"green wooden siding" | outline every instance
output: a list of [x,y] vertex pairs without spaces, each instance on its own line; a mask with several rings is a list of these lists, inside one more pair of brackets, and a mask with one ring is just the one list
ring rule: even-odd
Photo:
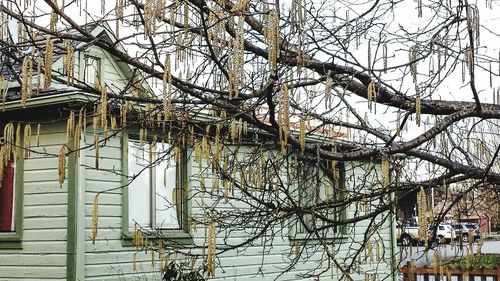
[[67,208],[67,181],[61,188],[58,182],[57,163],[57,153],[66,138],[66,125],[62,122],[54,124],[42,126],[39,147],[31,147],[36,151],[54,155],[32,153],[30,158],[24,160],[24,193],[22,198],[24,202],[23,221],[22,249],[0,249],[0,280],[13,280],[17,279],[30,280],[45,280],[66,279],[66,250],[67,222],[66,218]]
[[[85,177],[85,268],[85,280],[125,280],[129,279],[134,280],[159,280],[158,263],[154,269],[151,265],[151,254],[138,253],[136,257],[137,272],[133,271],[132,259],[136,248],[122,245],[122,194],[123,190],[118,187],[122,186],[121,170],[122,166],[122,153],[121,142],[119,138],[114,138],[106,142],[106,147],[101,147],[99,155],[99,170],[95,170],[95,151],[92,147],[86,150],[84,163],[88,167],[84,169]],[[119,189],[99,194],[99,221],[97,238],[94,246],[91,241],[92,217],[92,208],[94,196],[98,193],[113,188]],[[87,137],[88,143],[93,140],[93,135],[90,130]]]

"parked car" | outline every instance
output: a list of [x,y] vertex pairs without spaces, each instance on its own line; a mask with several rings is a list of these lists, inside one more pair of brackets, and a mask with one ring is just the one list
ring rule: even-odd
[[[453,238],[453,241],[456,237],[456,234],[454,229],[452,225],[446,224],[439,224],[437,228],[436,229],[436,237],[439,243],[443,244],[448,243],[450,243]],[[432,230],[432,229],[433,228],[429,229]],[[431,235],[432,234],[428,235],[431,236]]]
[[452,225],[455,230],[455,234],[459,240],[460,239],[466,242],[469,240],[469,228],[463,223],[456,223]]
[[456,223],[458,224],[453,224],[457,238],[458,238],[465,242],[468,242],[469,238],[469,232],[473,233],[474,240],[479,239],[480,237],[480,232],[479,227],[477,224],[469,223]]
[[480,227],[478,224],[474,223],[469,223],[469,222],[464,224],[466,225],[470,232],[472,230],[473,232],[474,240],[480,239],[481,236]]

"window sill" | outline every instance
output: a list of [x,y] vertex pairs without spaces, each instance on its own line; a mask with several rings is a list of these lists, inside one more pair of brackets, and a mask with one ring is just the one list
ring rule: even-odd
[[12,232],[14,233],[0,233],[0,249],[22,249],[22,237],[18,233]]
[[[161,239],[184,245],[193,244],[193,239],[191,235],[187,232],[183,230],[154,230],[149,234],[142,233],[150,240],[154,240]],[[133,236],[132,232],[128,231],[127,233],[122,233],[122,246],[127,246],[131,247],[136,245],[133,244]]]

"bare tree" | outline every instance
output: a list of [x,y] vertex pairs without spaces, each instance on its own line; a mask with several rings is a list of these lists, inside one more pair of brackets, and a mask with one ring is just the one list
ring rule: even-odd
[[[101,97],[88,104],[72,118],[85,115],[98,128],[109,130],[108,137],[95,139],[94,147],[130,128],[140,128],[140,141],[153,144],[167,142],[172,153],[160,153],[153,167],[173,153],[178,164],[183,158],[182,149],[190,148],[200,169],[187,180],[196,183],[188,198],[179,193],[181,200],[204,198],[198,206],[200,213],[186,218],[191,226],[205,225],[206,241],[193,245],[152,245],[153,249],[182,253],[203,261],[199,270],[213,272],[216,256],[230,250],[246,248],[261,240],[264,253],[277,237],[293,235],[297,243],[287,255],[289,265],[283,272],[291,270],[299,261],[321,252],[324,262],[301,273],[305,277],[320,276],[332,268],[339,268],[348,277],[364,251],[379,251],[376,237],[399,201],[410,202],[421,189],[431,203],[431,190],[440,201],[456,204],[464,195],[482,193],[498,197],[500,166],[498,50],[493,48],[500,38],[494,29],[497,20],[491,17],[494,2],[486,0],[486,8],[463,1],[314,1],[148,0],[101,1],[100,11],[92,11],[85,0],[67,1],[26,1],[3,1],[1,40],[2,72],[15,73],[17,81],[22,87],[21,99],[28,100],[53,83],[64,83]],[[134,70],[123,88],[109,82],[103,87],[72,76],[72,52],[90,45],[98,46]],[[328,239],[361,222],[367,223],[363,241],[348,241],[356,249],[339,260]],[[116,37],[108,41],[89,32],[97,25],[111,28]],[[247,238],[241,241],[220,240],[214,246],[210,237],[217,234],[227,237],[242,230]],[[51,56],[66,57],[64,71],[50,71]],[[9,18],[19,22],[18,39],[8,27]],[[421,219],[428,220],[426,213],[434,207],[420,201]],[[352,205],[357,210],[353,218],[340,215]],[[26,82],[42,75],[45,80],[34,86]],[[441,220],[448,210],[444,208],[435,217]],[[71,155],[78,147],[62,152]],[[354,189],[345,186],[357,181]]]

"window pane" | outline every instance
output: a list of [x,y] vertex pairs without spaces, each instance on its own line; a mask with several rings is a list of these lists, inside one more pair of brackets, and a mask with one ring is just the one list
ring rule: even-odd
[[[309,161],[292,162],[292,169],[296,169],[294,174],[291,174],[291,181],[296,183],[295,198],[299,206],[303,208],[305,212],[302,215],[302,221],[297,217],[294,230],[292,231],[292,235],[299,234],[307,234],[307,228],[313,229],[322,228],[330,223],[320,218],[324,217],[335,220],[340,218],[342,210],[337,210],[333,208],[323,209],[325,208],[315,208],[313,207],[323,202],[334,202],[337,200],[343,200],[343,195],[341,190],[343,189],[343,166],[338,166],[338,174],[334,176],[332,168],[328,167],[328,163],[321,162],[319,168],[317,162]],[[337,231],[337,227],[333,226],[328,228],[321,230],[321,235],[328,236],[334,236]],[[335,176],[339,182],[335,183]],[[314,213],[308,213],[309,210]]]
[[3,167],[3,178],[1,179],[0,194],[0,232],[7,232],[15,230],[13,226],[14,221],[13,217],[14,213],[13,211],[14,187],[14,168],[13,161],[9,161],[6,167]]
[[128,173],[129,177],[136,176],[135,178],[128,187],[129,219],[129,227],[133,228],[135,222],[136,222],[143,227],[150,228],[151,226],[151,185],[149,163],[149,154],[147,145],[145,145],[141,148],[137,142],[129,141],[128,146]]
[[99,58],[94,57],[90,56],[86,56],[85,59],[84,77],[84,81],[88,84],[94,84],[95,80],[95,74],[99,75]]
[[[155,170],[155,185],[156,189],[155,202],[155,227],[165,229],[180,228],[180,226],[176,204],[182,204],[182,201],[180,189],[176,189],[176,165],[170,145],[158,143],[156,146],[155,158],[160,160],[156,163]],[[177,198],[174,198],[175,194],[177,194]]]
[[[309,207],[314,206],[317,200],[318,190],[318,185],[316,171],[315,167],[312,166],[305,163],[300,163],[299,166],[299,198],[299,202],[301,207]],[[312,214],[304,214],[303,217],[304,223],[310,228],[314,228],[314,218]],[[299,222],[299,233],[307,232],[305,226]]]

